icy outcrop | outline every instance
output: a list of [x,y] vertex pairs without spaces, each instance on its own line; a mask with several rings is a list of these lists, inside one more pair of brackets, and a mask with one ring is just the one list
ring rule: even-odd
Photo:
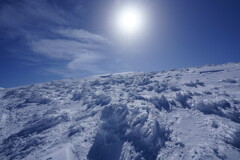
[[126,73],[97,76],[81,79],[64,80],[15,88],[0,90],[0,159],[5,160],[40,160],[148,160],[153,160],[218,159],[238,160],[240,156],[240,63],[231,63],[229,64],[183,69],[169,71],[145,73]]

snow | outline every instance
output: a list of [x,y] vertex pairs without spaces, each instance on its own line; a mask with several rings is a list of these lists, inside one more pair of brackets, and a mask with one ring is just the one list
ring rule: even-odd
[[240,63],[231,63],[220,65],[211,65],[193,68],[179,69],[168,71],[144,73],[140,72],[131,72],[101,75],[79,79],[73,79],[56,81],[40,84],[0,90],[0,159],[7,160],[35,160],[85,160],[89,159],[96,160],[113,160],[117,159],[124,160],[136,159],[143,160],[159,160],[212,159],[216,160],[220,159],[239,160],[240,154]]
[[54,152],[48,155],[41,158],[43,160],[69,160],[77,159],[76,155],[74,154],[75,152],[73,146],[71,144],[67,143],[68,144],[64,144],[61,148]]

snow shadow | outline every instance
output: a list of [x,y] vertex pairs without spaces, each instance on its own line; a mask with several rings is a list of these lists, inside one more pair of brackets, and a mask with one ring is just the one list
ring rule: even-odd
[[126,118],[128,111],[127,106],[125,105],[120,104],[116,104],[105,108],[102,112],[102,117],[100,118],[104,121],[96,136],[95,141],[88,154],[88,159],[93,160],[118,160],[120,156],[122,148],[124,136],[125,131],[126,133],[127,125]]
[[98,132],[95,138],[95,141],[88,154],[88,160],[118,160],[121,156],[124,143],[131,143],[135,151],[145,159],[156,159],[157,155],[161,148],[165,146],[165,142],[169,139],[170,131],[161,126],[157,121],[148,120],[148,114],[142,117],[141,112],[129,113],[127,105],[119,104],[115,104],[109,106],[104,109],[102,113],[102,117],[103,123]]
[[36,137],[32,136],[32,135],[41,133],[61,123],[68,121],[68,116],[66,114],[54,117],[50,117],[36,121],[32,123],[28,126],[24,128],[20,131],[16,133],[11,135],[7,138],[3,140],[2,144],[0,146],[0,154],[4,154],[6,156],[11,160],[12,159],[19,159],[23,158],[27,155],[35,148],[40,145],[45,143],[43,138],[39,137]]
[[196,108],[201,112],[207,115],[212,114],[232,120],[233,122],[240,123],[240,114],[238,110],[234,107],[226,100],[221,100],[217,101],[213,101],[201,102],[197,104],[196,103]]

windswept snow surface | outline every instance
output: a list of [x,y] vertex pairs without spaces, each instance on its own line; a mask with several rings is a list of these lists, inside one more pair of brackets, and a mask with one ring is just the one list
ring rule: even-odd
[[175,70],[164,72],[140,73],[127,73],[97,76],[83,79],[76,79],[64,80],[9,89],[0,90],[0,160],[16,160],[20,159],[29,160],[129,160],[186,160],[190,159],[197,160],[221,160],[240,160],[240,62],[221,65]]

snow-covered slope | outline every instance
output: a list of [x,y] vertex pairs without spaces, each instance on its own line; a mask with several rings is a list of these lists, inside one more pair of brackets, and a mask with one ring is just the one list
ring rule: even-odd
[[83,79],[71,79],[9,89],[0,90],[0,160],[22,159],[27,160],[89,160],[154,160],[209,159],[219,159],[240,160],[240,63],[232,63],[223,65],[175,70],[164,72],[142,73],[127,73],[97,76]]

